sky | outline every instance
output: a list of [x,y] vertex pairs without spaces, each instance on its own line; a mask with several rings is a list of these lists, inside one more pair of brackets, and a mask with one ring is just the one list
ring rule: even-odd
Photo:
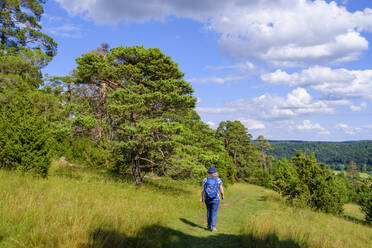
[[185,74],[184,79],[191,83],[198,101],[196,109],[202,120],[215,129],[221,121],[238,120],[242,122],[255,139],[259,134],[270,140],[344,141],[355,140],[372,140],[372,53],[371,49],[372,35],[372,0],[228,0],[53,0],[49,0],[44,7],[45,11],[41,20],[42,31],[53,37],[58,44],[58,54],[42,72],[51,76],[68,75],[76,67],[75,58],[98,47],[104,42],[109,44],[111,48],[119,46],[139,46],[159,48],[176,62]]

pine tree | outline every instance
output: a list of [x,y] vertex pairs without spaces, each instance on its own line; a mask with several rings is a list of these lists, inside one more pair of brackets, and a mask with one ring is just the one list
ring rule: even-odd
[[19,52],[26,48],[33,50],[42,51],[47,57],[45,62],[48,62],[56,53],[56,49],[57,45],[51,37],[41,32],[41,26],[39,22],[44,11],[42,5],[47,1],[43,0],[4,0],[0,2],[0,53],[2,56]]
[[351,185],[355,192],[358,189],[360,177],[359,172],[357,166],[354,161],[350,161],[350,163],[347,168],[347,175],[346,175]]
[[226,150],[233,160],[237,173],[237,177],[241,179],[245,178],[250,174],[252,169],[257,165],[257,161],[256,150],[251,141],[252,135],[248,133],[246,128],[244,126],[240,121],[222,121],[216,131],[216,137],[223,141]]
[[76,60],[79,65],[74,72],[79,83],[93,84],[99,88],[102,83],[106,84],[108,89],[107,93],[108,97],[107,102],[104,107],[109,113],[110,125],[113,130],[115,138],[116,170],[123,170],[126,164],[130,164],[133,176],[138,185],[142,184],[143,171],[152,168],[165,169],[169,161],[175,143],[171,138],[183,127],[177,120],[178,116],[184,115],[195,106],[195,99],[192,95],[193,90],[189,84],[182,79],[184,75],[178,68],[177,64],[172,61],[170,57],[166,56],[158,49],[146,49],[142,47],[121,47],[111,49],[105,56],[92,53],[85,54]]

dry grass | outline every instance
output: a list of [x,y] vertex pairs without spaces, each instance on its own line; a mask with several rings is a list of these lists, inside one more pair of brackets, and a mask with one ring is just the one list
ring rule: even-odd
[[[82,247],[96,241],[92,240],[95,233],[100,230],[114,230],[125,236],[136,237],[142,228],[153,225],[164,225],[178,211],[184,209],[184,200],[189,198],[187,192],[181,192],[175,195],[176,188],[166,183],[162,185],[151,184],[139,189],[131,183],[126,183],[120,180],[106,178],[94,173],[75,172],[79,179],[62,176],[51,176],[46,180],[0,171],[0,247]],[[192,190],[194,186],[187,186]]]
[[[305,209],[291,208],[287,206],[277,197],[275,193],[268,193],[267,199],[270,203],[271,207],[268,209],[260,212],[253,218],[247,219],[243,225],[242,232],[246,247],[303,247],[326,248],[359,248],[372,247],[372,228],[368,226],[359,224],[354,221],[348,220],[344,218],[322,213],[315,212]],[[360,210],[354,205],[348,205],[347,212],[360,217]]]

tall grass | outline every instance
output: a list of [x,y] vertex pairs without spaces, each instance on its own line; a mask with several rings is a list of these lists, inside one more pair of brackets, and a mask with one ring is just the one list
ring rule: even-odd
[[347,205],[345,212],[345,218],[299,209],[288,208],[277,194],[257,186],[242,184],[237,184],[225,189],[226,198],[221,204],[217,225],[220,232],[216,234],[205,231],[205,206],[199,202],[200,187],[184,182],[164,179],[158,180],[146,180],[143,187],[137,188],[132,181],[120,176],[115,176],[103,170],[71,167],[54,162],[47,180],[0,170],[0,248],[27,247],[66,247],[70,248],[107,247],[229,247],[372,247],[372,228],[358,223],[363,218],[357,205]]
[[[94,247],[99,247],[100,237],[96,235],[103,230],[114,231],[128,237],[136,237],[144,227],[153,225],[164,226],[178,211],[182,211],[185,207],[184,202],[192,197],[188,190],[194,190],[193,186],[176,186],[166,183],[160,184],[152,183],[137,189],[132,182],[126,183],[124,179],[113,178],[103,172],[95,171],[85,172],[81,169],[75,169],[65,168],[61,165],[55,165],[51,176],[46,180],[0,171],[0,247],[83,247],[95,243]],[[187,204],[192,207],[192,200]]]
[[329,214],[319,213],[307,209],[291,208],[286,206],[282,199],[274,193],[267,193],[266,197],[271,207],[260,212],[253,218],[248,219],[243,223],[241,232],[246,247],[289,247],[339,248],[359,248],[372,247],[372,227],[360,224],[362,222],[359,208],[355,205],[347,205],[346,217],[333,216]]

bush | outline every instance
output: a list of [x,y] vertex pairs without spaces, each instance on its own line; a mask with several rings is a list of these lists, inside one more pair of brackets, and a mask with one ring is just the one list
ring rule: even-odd
[[34,105],[28,92],[7,92],[7,94],[0,94],[0,112],[1,116],[0,121],[0,168],[12,170],[18,170],[24,172],[31,172],[46,177],[51,163],[51,152],[52,136],[46,120],[41,116],[39,111]]
[[82,164],[95,168],[107,168],[109,165],[110,156],[109,149],[105,148],[104,146],[95,144],[94,142],[87,138],[80,137],[70,138],[72,137],[67,137],[61,141],[58,147],[57,155],[66,157],[66,159],[70,162]]
[[280,167],[276,170],[273,185],[274,190],[278,191],[281,195],[286,196],[289,201],[295,205],[300,206],[308,206],[316,210],[332,213],[340,214],[343,210],[342,208],[343,202],[340,194],[333,174],[328,171],[323,164],[317,164],[314,156],[307,157],[307,156],[297,151],[297,155],[289,161],[283,161]]
[[249,170],[245,170],[245,174],[248,175],[244,180],[249,183],[261,186],[268,188],[271,188],[272,181],[272,177],[269,173],[269,172],[260,168],[253,168],[255,169],[250,169],[248,173],[247,171]]
[[362,210],[365,214],[365,218],[366,222],[372,224],[372,183],[370,182],[368,184],[368,182],[361,185],[358,191],[358,202],[360,205]]

